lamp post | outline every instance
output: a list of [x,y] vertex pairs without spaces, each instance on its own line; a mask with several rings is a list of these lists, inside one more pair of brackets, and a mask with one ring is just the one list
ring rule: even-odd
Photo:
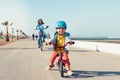
[[[6,26],[6,40],[8,43],[9,39],[9,35],[8,28],[9,24],[8,21],[6,21],[3,23],[1,24]],[[11,26],[13,23],[10,24],[10,25]]]
[[22,35],[22,30],[20,30],[20,38],[21,40],[22,36],[21,33]]
[[14,34],[14,28],[12,28],[12,40],[13,42]]
[[19,35],[18,37],[19,33],[18,35],[19,31],[18,29],[16,30],[17,34],[17,40],[19,40]]

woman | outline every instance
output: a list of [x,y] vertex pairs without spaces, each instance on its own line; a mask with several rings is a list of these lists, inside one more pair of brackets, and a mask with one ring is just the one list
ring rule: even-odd
[[44,42],[45,39],[45,35],[46,35],[44,31],[44,29],[47,29],[48,27],[47,25],[46,27],[42,19],[38,19],[38,23],[36,27],[38,38],[38,47],[39,49],[41,45],[40,42],[40,41],[42,37]]

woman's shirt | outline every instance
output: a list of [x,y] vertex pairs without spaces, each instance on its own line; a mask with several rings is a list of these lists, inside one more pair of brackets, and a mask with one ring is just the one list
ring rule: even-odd
[[44,31],[44,25],[40,24],[42,25],[37,25],[36,28],[38,36],[39,35],[43,35]]

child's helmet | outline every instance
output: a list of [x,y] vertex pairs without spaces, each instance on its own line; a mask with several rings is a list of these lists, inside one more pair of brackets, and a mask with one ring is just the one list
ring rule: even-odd
[[55,27],[56,28],[65,28],[66,29],[67,28],[67,24],[63,21],[58,21]]

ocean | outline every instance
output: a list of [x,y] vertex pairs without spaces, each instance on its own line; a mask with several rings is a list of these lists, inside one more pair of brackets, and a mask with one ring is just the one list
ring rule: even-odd
[[103,37],[83,37],[79,38],[71,37],[71,40],[76,40],[87,41],[98,42],[102,42],[111,43],[115,43],[120,44],[120,38],[115,38]]
[[120,38],[116,38],[104,37],[79,37],[81,38],[77,37],[71,37],[72,40],[120,40]]

